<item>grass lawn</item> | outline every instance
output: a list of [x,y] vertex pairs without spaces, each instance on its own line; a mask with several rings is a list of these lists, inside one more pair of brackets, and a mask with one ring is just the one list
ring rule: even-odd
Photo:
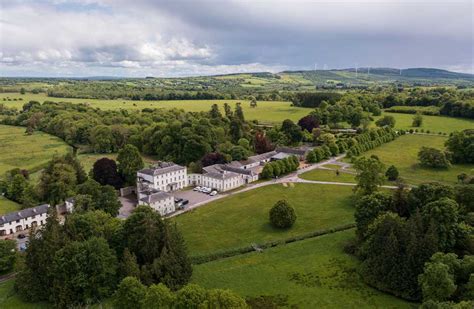
[[[91,170],[95,162],[100,159],[105,157],[111,159],[116,160],[118,154],[116,153],[105,154],[95,153],[83,153],[78,155],[78,158],[87,173]],[[155,163],[156,161],[153,157],[149,156],[142,155],[143,160],[145,164],[145,166]]]
[[3,215],[8,213],[13,212],[20,209],[21,208],[19,204],[4,197],[0,195],[0,215]]
[[207,288],[217,288],[230,289],[245,297],[256,297],[261,295],[272,296],[279,296],[287,301],[285,308],[415,308],[415,305],[409,303],[371,288],[364,284],[356,271],[358,262],[355,258],[344,253],[343,246],[354,234],[354,230],[347,230],[285,245],[266,250],[262,253],[252,253],[219,260],[194,266],[192,281]]
[[[423,123],[421,127],[416,128],[412,126],[413,114],[389,113],[383,113],[382,116],[374,117],[376,120],[386,115],[389,115],[394,117],[396,121],[395,126],[396,129],[403,129],[407,130],[412,129],[419,129],[429,130],[433,133],[443,132],[444,133],[449,133],[455,131],[460,131],[466,129],[474,129],[474,119],[458,118],[443,116],[433,116],[423,115]],[[375,126],[375,122],[371,122],[372,126]]]
[[[39,309],[54,308],[53,304],[41,302],[42,303],[32,303],[24,302],[19,296],[15,294],[14,287],[15,279],[11,279],[4,282],[0,283],[0,308],[5,309]],[[113,307],[110,299],[106,299],[100,303],[89,306],[87,308],[96,309],[112,309]]]
[[7,280],[7,281],[0,283],[0,308],[7,309],[34,309],[51,308],[54,306],[44,303],[27,303],[22,301],[15,293],[13,288],[15,280]]
[[[282,239],[309,232],[343,225],[354,222],[353,208],[350,203],[353,188],[331,185],[297,184],[292,187],[285,187],[281,185],[271,185],[241,193],[214,202],[172,219],[177,223],[187,243],[190,255],[195,256],[249,245],[253,243],[260,243],[266,241]],[[276,230],[269,223],[268,214],[270,209],[277,201],[285,198],[295,209],[297,216],[296,224],[290,230]]]
[[[0,103],[8,107],[13,107],[20,109],[26,101],[35,100],[42,103],[47,100],[57,102],[88,103],[93,107],[104,109],[119,109],[140,110],[144,108],[177,108],[192,112],[209,111],[213,104],[219,104],[222,114],[225,101],[234,108],[236,102],[241,102],[246,119],[251,120],[257,120],[270,123],[279,123],[286,119],[290,119],[296,121],[310,113],[312,109],[291,106],[291,102],[258,101],[257,108],[251,108],[249,102],[245,100],[184,100],[162,101],[142,101],[120,100],[85,99],[65,98],[59,98],[49,97],[44,94],[29,94],[22,95],[18,93],[0,93]],[[9,97],[12,101],[3,101]],[[24,100],[18,101],[19,97]],[[17,98],[17,102],[12,100]]]
[[355,175],[347,173],[340,171],[339,175],[337,175],[335,170],[314,169],[314,170],[304,173],[299,176],[300,178],[308,180],[323,181],[337,182],[356,183],[355,176]]
[[40,132],[36,132],[32,135],[25,135],[25,127],[20,127],[0,125],[0,175],[3,175],[5,172],[14,168],[30,169],[36,169],[47,163],[54,155],[61,155],[67,153],[71,148],[65,142],[58,138],[48,134]]
[[418,135],[404,135],[391,142],[364,153],[365,156],[377,155],[386,166],[395,165],[399,171],[401,177],[405,179],[408,183],[417,184],[424,182],[436,181],[444,183],[453,184],[457,181],[457,175],[463,172],[469,174],[474,172],[474,164],[453,165],[448,169],[440,169],[424,168],[419,165],[417,155],[421,147],[424,146],[440,149],[444,149],[444,143],[447,138],[442,136]]

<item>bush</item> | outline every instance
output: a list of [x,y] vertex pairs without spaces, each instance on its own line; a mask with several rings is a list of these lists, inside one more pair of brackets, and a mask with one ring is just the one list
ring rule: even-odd
[[387,170],[385,174],[385,175],[389,181],[396,181],[394,180],[398,179],[399,173],[397,168],[393,165],[391,165]]
[[273,226],[277,228],[287,228],[291,227],[294,223],[296,219],[296,215],[294,209],[289,205],[287,201],[283,200],[280,200],[273,206],[269,213],[270,221]]
[[426,147],[422,147],[418,154],[418,158],[422,166],[437,168],[447,168],[451,165],[450,164],[445,154],[445,153],[440,150],[434,148]]
[[395,126],[395,122],[396,122],[394,117],[392,116],[385,116],[376,121],[376,125],[379,127],[383,127],[388,126],[393,128]]

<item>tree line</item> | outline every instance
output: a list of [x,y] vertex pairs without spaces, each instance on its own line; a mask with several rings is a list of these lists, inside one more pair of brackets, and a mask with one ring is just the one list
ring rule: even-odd
[[147,285],[161,283],[173,290],[181,288],[188,282],[192,272],[192,268],[187,256],[184,240],[175,226],[164,220],[148,206],[138,206],[127,220],[122,221],[101,210],[79,211],[67,216],[63,225],[59,224],[54,211],[50,215],[45,226],[41,229],[32,231],[29,239],[29,243],[25,253],[24,262],[20,268],[14,288],[24,300],[31,302],[45,301],[54,303],[58,307],[68,307],[96,303],[112,295],[121,279],[131,275]]
[[[407,91],[394,91],[390,92],[383,97],[381,101],[383,108],[390,108],[394,106],[423,106],[421,107],[435,106],[439,108],[439,114],[453,117],[474,118],[474,93],[471,91],[463,91],[455,89],[441,88],[421,89],[423,88],[414,88]],[[394,111],[401,112],[395,109]]]
[[473,226],[472,214],[474,213],[474,187],[470,185],[462,185],[454,187],[437,183],[426,183],[410,189],[400,182],[397,189],[391,192],[377,190],[383,182],[384,165],[375,157],[358,159],[354,165],[358,173],[356,179],[358,183],[354,200],[357,238],[346,247],[347,252],[354,254],[361,260],[360,273],[367,283],[378,289],[412,301],[423,301],[422,308],[451,308],[455,302],[461,308],[467,308],[473,305],[471,301],[474,291],[474,240],[472,236]]

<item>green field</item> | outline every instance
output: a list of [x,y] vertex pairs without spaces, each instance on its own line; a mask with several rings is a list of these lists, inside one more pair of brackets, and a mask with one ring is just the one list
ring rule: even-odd
[[[187,243],[190,254],[194,256],[249,245],[253,243],[260,243],[266,241],[284,239],[296,235],[343,225],[353,222],[353,209],[350,203],[353,188],[331,185],[296,184],[295,186],[284,187],[280,185],[271,185],[241,193],[214,202],[179,216],[173,219],[178,225]],[[297,214],[296,224],[290,230],[276,230],[269,223],[268,214],[270,209],[277,201],[285,198],[294,207]]]
[[15,202],[8,199],[0,195],[0,215],[3,215],[8,213],[13,212],[20,209],[20,205]]
[[448,169],[440,169],[424,168],[419,165],[417,155],[422,146],[431,147],[439,149],[444,149],[444,143],[447,138],[442,136],[418,135],[404,135],[391,142],[364,153],[365,156],[377,155],[386,166],[394,165],[398,168],[401,177],[411,184],[418,184],[424,182],[437,181],[449,184],[454,184],[457,180],[457,175],[463,172],[469,174],[474,172],[474,164],[457,165],[453,165]]
[[345,173],[341,171],[340,171],[339,175],[337,175],[335,170],[314,169],[314,170],[304,173],[299,176],[300,178],[308,180],[321,181],[341,182],[350,183],[356,183],[355,176],[354,174]]
[[25,135],[25,127],[19,127],[0,125],[0,175],[3,175],[5,172],[14,168],[19,168],[31,170],[37,169],[48,162],[54,155],[61,155],[70,151],[71,147],[58,138],[48,134],[40,132],[36,132],[32,135]]
[[[474,129],[474,119],[458,118],[443,116],[433,116],[423,115],[423,123],[421,127],[416,128],[412,126],[413,114],[392,113],[383,113],[382,116],[374,117],[376,120],[386,115],[389,115],[394,117],[396,121],[395,125],[395,129],[402,129],[407,130],[411,129],[415,130],[416,129],[420,130],[423,129],[424,131],[428,130],[432,133],[438,134],[438,132],[449,133],[455,131],[461,131],[465,129]],[[375,127],[375,121],[371,124]]]
[[[19,109],[27,102],[31,100],[35,100],[41,102],[48,100],[58,102],[83,103],[87,103],[91,106],[106,110],[107,109],[119,109],[140,110],[146,108],[164,108],[168,109],[175,108],[182,109],[192,112],[209,111],[213,104],[218,104],[223,114],[223,106],[227,101],[233,108],[236,102],[241,102],[246,119],[272,123],[281,122],[286,119],[291,119],[296,121],[308,114],[312,110],[307,108],[292,107],[290,102],[259,101],[256,108],[250,108],[249,101],[241,100],[187,100],[165,101],[142,101],[120,100],[81,99],[67,98],[59,98],[49,97],[44,94],[28,94],[22,95],[18,93],[0,93],[0,103],[8,107],[13,107]],[[22,97],[23,101],[17,101]],[[7,97],[12,101],[5,100]]]
[[245,297],[270,296],[280,296],[288,301],[285,308],[415,308],[414,305],[371,288],[364,284],[356,270],[358,263],[357,259],[344,253],[342,248],[354,234],[354,230],[348,230],[293,243],[266,250],[262,253],[252,253],[219,260],[194,266],[192,281],[207,288],[219,288],[230,289]]
[[[5,309],[41,309],[54,308],[53,304],[41,302],[31,303],[25,302],[21,300],[19,296],[15,294],[14,287],[15,279],[11,279],[0,283],[0,308]],[[87,306],[87,308],[94,309],[112,309],[113,307],[110,299],[108,299],[98,304]]]
[[14,289],[14,280],[7,280],[7,281],[0,283],[0,308],[5,309],[37,309],[50,308],[53,306],[43,303],[28,303],[24,302],[15,294]]

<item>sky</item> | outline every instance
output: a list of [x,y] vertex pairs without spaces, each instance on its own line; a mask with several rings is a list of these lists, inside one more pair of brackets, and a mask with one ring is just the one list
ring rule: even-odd
[[65,77],[106,76],[141,77],[149,76],[166,77],[252,72],[363,67],[392,67],[396,68],[425,67],[441,68],[459,72],[474,73],[474,0],[441,1],[437,0],[364,0],[360,1],[280,0],[38,0],[0,0],[0,76]]

